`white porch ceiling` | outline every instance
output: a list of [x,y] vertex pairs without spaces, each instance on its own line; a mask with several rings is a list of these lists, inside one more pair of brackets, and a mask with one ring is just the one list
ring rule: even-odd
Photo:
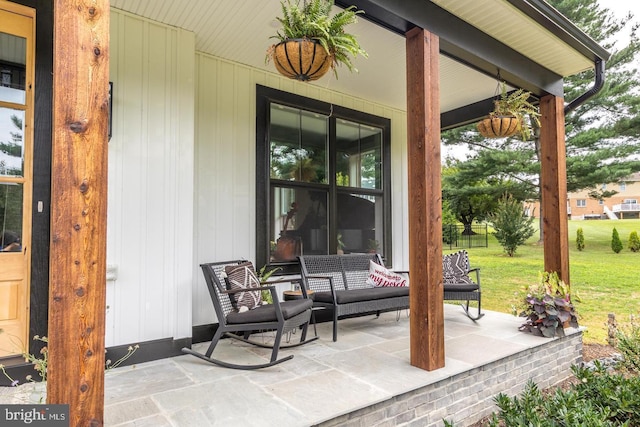
[[[280,15],[280,0],[111,0],[112,7],[162,23],[193,31],[196,39],[196,50],[250,66],[276,72],[272,64],[265,64],[265,51],[275,41],[270,38],[279,27],[275,17]],[[491,36],[560,75],[568,76],[593,67],[593,63],[504,0],[485,0],[473,2],[466,0],[431,0],[437,5],[480,29]],[[369,59],[357,58],[354,62],[360,73],[351,74],[345,68],[339,69],[339,80],[331,75],[309,84],[321,86],[343,93],[391,106],[402,110],[406,110],[405,39],[360,17],[358,23],[350,27],[349,31],[357,35],[362,46],[369,53]],[[441,97],[441,111],[446,112],[496,95],[496,78],[479,72],[441,54],[440,63]]]

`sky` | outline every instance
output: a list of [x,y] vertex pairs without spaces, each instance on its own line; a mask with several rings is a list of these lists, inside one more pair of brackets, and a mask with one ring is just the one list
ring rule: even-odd
[[[627,13],[631,12],[633,15],[633,21],[640,22],[640,0],[598,0],[598,4],[603,8],[606,8],[615,14],[618,19],[625,17]],[[626,28],[619,37],[623,38],[626,36],[628,42],[628,34],[629,28]],[[622,42],[619,47],[625,46],[624,40],[621,40]]]
[[624,16],[627,12],[631,11],[636,19],[640,19],[640,2],[637,0],[599,0],[598,3],[601,7],[609,9],[620,17]]

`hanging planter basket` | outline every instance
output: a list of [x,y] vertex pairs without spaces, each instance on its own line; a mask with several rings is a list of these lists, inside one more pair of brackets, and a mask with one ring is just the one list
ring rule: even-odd
[[511,116],[493,116],[484,119],[477,124],[477,128],[481,135],[487,138],[503,138],[512,136],[520,131],[521,127],[521,122],[517,117]]
[[319,79],[323,76],[330,70],[333,59],[322,45],[314,40],[304,39],[289,39],[275,45],[273,53],[273,61],[276,68],[281,74],[289,78],[304,81],[311,81]]

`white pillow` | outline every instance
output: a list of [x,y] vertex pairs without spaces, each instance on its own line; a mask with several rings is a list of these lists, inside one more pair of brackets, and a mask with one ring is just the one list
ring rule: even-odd
[[368,284],[375,287],[398,287],[407,286],[407,280],[402,275],[395,273],[380,265],[372,261],[370,261],[369,275],[366,282]]

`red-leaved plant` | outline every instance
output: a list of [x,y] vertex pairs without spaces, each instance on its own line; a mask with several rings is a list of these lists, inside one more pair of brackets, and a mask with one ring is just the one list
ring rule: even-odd
[[[568,327],[578,327],[577,315],[571,297],[570,285],[559,279],[557,272],[544,272],[539,274],[539,283],[533,284],[524,289],[524,294],[520,298],[520,304],[514,308],[514,313],[526,318],[526,322],[520,326],[519,330],[531,333],[538,336],[551,337],[557,336],[561,337],[565,335],[564,329]],[[575,296],[575,300],[579,301],[579,297]]]

